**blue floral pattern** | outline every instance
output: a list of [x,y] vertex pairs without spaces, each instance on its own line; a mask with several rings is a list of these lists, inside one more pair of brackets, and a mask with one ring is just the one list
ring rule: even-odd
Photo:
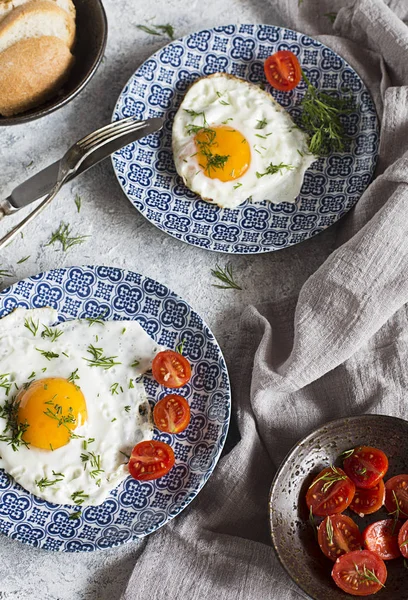
[[[376,112],[372,99],[360,77],[339,55],[316,40],[294,31],[270,25],[243,24],[222,26],[193,33],[162,48],[139,68],[124,88],[115,108],[113,120],[135,114],[138,118],[165,116],[163,131],[122,149],[113,156],[113,164],[119,181],[128,198],[140,212],[158,228],[186,243],[210,250],[228,253],[263,253],[287,247],[312,237],[334,223],[353,207],[371,180],[377,159],[379,138]],[[316,161],[307,172],[301,192],[295,204],[282,203],[274,206],[268,202],[253,204],[247,201],[234,210],[223,209],[202,201],[183,185],[176,173],[171,148],[171,127],[172,121],[187,89],[199,77],[222,71],[264,86],[296,121],[300,116],[299,103],[307,88],[303,82],[294,91],[287,93],[272,90],[266,82],[263,65],[265,58],[278,50],[293,51],[298,57],[309,79],[322,90],[351,90],[356,108],[342,119],[349,138],[344,151]],[[346,201],[332,201],[335,191],[350,194]],[[276,220],[275,213],[283,213],[289,217],[283,220]]]
[[[184,354],[192,364],[193,378],[187,385],[179,389],[178,393],[187,397],[190,403],[192,418],[189,427],[181,434],[173,436],[155,431],[154,437],[172,445],[176,458],[176,465],[168,475],[156,481],[141,483],[129,477],[112,492],[102,505],[84,507],[79,518],[71,518],[73,507],[50,504],[24,490],[4,471],[0,469],[0,532],[30,545],[51,551],[84,552],[110,548],[149,534],[180,513],[197,494],[207,480],[219,457],[227,434],[230,412],[230,393],[228,375],[223,357],[211,331],[189,305],[160,283],[136,273],[106,266],[89,266],[59,269],[39,274],[17,283],[0,293],[0,316],[6,315],[17,307],[33,307],[51,305],[58,311],[60,320],[104,315],[105,319],[121,320],[136,319],[157,342],[173,349],[184,339]],[[152,405],[170,391],[157,384],[149,373],[143,377],[146,392]],[[205,36],[196,40],[197,45],[205,43]],[[160,201],[164,193],[154,196]]]

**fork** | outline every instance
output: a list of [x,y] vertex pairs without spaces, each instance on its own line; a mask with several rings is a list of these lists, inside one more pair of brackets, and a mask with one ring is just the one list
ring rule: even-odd
[[[86,136],[74,144],[66,153],[61,160],[56,183],[52,190],[32,212],[3,237],[0,240],[0,250],[12,241],[21,230],[33,220],[50,204],[66,181],[76,175],[82,163],[92,155],[105,146],[112,142],[146,127],[147,121],[143,121],[137,120],[134,116],[129,118],[114,122]],[[4,216],[12,214],[18,210],[7,201],[0,204],[0,219]],[[97,157],[93,165],[105,158],[106,154]],[[121,145],[126,145],[128,141]]]

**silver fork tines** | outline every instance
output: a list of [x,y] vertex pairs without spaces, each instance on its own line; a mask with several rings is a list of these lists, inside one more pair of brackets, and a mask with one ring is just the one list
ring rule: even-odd
[[[142,121],[138,120],[134,117],[129,118],[112,123],[86,136],[73,145],[66,153],[61,161],[57,181],[54,187],[42,202],[24,219],[0,240],[0,249],[4,248],[11,240],[47,206],[48,206],[59,191],[68,178],[73,177],[83,162],[95,152],[114,141],[124,137],[124,145],[130,142],[128,135],[144,128],[148,129],[148,132],[160,130],[164,122],[160,119],[151,119]],[[0,217],[16,211],[7,200],[0,204]],[[97,163],[101,158],[96,155]],[[108,146],[107,150],[112,150],[112,147]],[[121,147],[118,143],[116,150]],[[150,123],[150,131],[148,127]]]

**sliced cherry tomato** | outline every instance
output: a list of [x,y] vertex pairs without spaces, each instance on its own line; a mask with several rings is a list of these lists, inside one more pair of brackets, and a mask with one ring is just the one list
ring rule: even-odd
[[376,554],[383,560],[389,560],[397,558],[401,555],[400,553],[398,541],[398,535],[402,524],[398,520],[390,519],[385,519],[370,524],[363,532],[363,539],[365,547]]
[[383,478],[388,469],[388,459],[384,452],[376,448],[363,446],[360,446],[354,449],[353,453],[344,460],[343,465],[344,470],[357,487],[366,489],[371,488],[377,485],[379,481]]
[[405,521],[405,522],[402,526],[399,532],[398,538],[398,542],[401,554],[406,558],[408,558],[408,521]]
[[170,394],[161,399],[155,406],[153,412],[154,421],[158,429],[164,432],[173,433],[179,433],[186,429],[190,421],[190,408],[188,403],[184,397],[176,394]]
[[323,520],[318,529],[318,542],[321,549],[325,556],[334,561],[340,556],[348,552],[356,550],[361,550],[362,546],[362,538],[357,524],[349,517],[341,514],[328,516]]
[[356,596],[367,596],[375,593],[382,589],[387,578],[387,569],[384,561],[371,551],[365,550],[361,550],[348,553],[342,556],[337,559],[332,571],[332,576],[337,586],[347,593]]
[[351,503],[349,508],[361,516],[371,514],[379,510],[384,503],[385,497],[385,486],[383,480],[381,480],[375,487],[368,489],[357,488],[352,502]]
[[[386,491],[385,506],[388,512],[399,518],[408,518],[408,474],[402,474],[393,477],[386,482],[385,487]],[[397,509],[396,499],[398,502],[398,507]]]
[[160,384],[170,388],[179,388],[186,384],[191,379],[191,366],[187,359],[179,353],[171,350],[166,350],[158,353],[155,357],[152,364],[152,370],[154,379]]
[[280,91],[289,91],[295,88],[300,82],[302,75],[300,64],[295,54],[287,50],[281,50],[270,56],[265,60],[264,69],[266,77],[271,86]]
[[332,466],[322,470],[315,478],[309,488],[306,495],[306,502],[309,510],[311,508],[314,515],[325,516],[343,512],[350,504],[353,499],[355,491],[355,486],[342,469]]
[[156,479],[161,477],[168,473],[175,463],[175,457],[172,448],[167,444],[163,442],[155,440],[139,442],[133,449],[128,465],[130,475],[137,480],[144,481]]

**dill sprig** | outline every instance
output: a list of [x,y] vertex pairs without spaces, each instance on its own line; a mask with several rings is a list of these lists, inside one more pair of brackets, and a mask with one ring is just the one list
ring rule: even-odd
[[59,354],[49,351],[42,350],[36,347],[35,349],[43,356],[49,361],[54,358],[58,358],[59,356]]
[[100,324],[104,326],[105,324],[105,320],[104,322],[103,317],[105,317],[108,312],[109,309],[107,308],[106,307],[105,311],[98,316],[94,318],[86,318],[86,319],[89,323],[89,327],[90,327],[95,324]]
[[313,530],[314,536],[317,541],[318,536],[318,532],[316,524],[314,518],[312,505],[310,506],[309,517],[309,522]]
[[81,510],[79,510],[75,512],[70,514],[69,516],[69,520],[75,520],[80,518],[81,516]]
[[279,172],[282,176],[282,170],[285,169],[289,170],[293,170],[295,168],[291,165],[287,165],[281,162],[279,165],[275,165],[271,162],[264,173],[262,173],[256,172],[256,178],[260,178],[266,175],[272,175],[277,173]]
[[361,581],[374,582],[378,584],[382,587],[386,587],[385,586],[378,578],[375,574],[373,570],[368,569],[364,563],[363,570],[363,572],[360,571],[359,567],[355,562],[354,565],[356,571],[359,576]]
[[148,34],[156,36],[160,36],[167,35],[170,40],[174,40],[174,30],[173,26],[169,24],[163,25],[157,25],[153,24],[150,26],[140,24],[135,26],[136,28]]
[[62,222],[59,227],[52,235],[50,241],[45,246],[49,246],[57,242],[60,242],[62,246],[62,250],[66,251],[73,246],[84,243],[89,236],[87,235],[73,237],[71,234],[71,230],[69,225]]
[[67,379],[68,382],[74,383],[75,381],[80,379],[79,375],[76,373],[78,373],[78,369],[79,368],[75,369]]
[[90,367],[100,367],[107,370],[113,367],[113,366],[121,364],[120,362],[115,362],[116,356],[109,357],[103,356],[103,352],[102,348],[96,348],[92,345],[89,345],[87,350],[91,355],[93,359],[83,358],[88,362]]
[[24,327],[28,329],[33,335],[34,336],[36,336],[39,327],[39,323],[38,319],[36,323],[34,322],[32,317],[31,316],[28,320],[27,317],[24,322]]
[[[204,156],[207,164],[199,164],[210,176],[211,171],[217,169],[224,169],[225,165],[229,159],[231,155],[221,155],[213,152],[213,147],[216,146],[216,131],[207,126],[204,113],[202,115],[205,123],[201,126],[192,124],[187,124],[187,133],[190,135],[199,135],[203,138],[195,141],[200,153]],[[201,113],[195,113],[195,116],[199,116]]]
[[265,128],[267,124],[267,120],[264,118],[265,119],[259,120],[257,122],[256,129],[263,129]]
[[176,346],[175,351],[180,354],[182,355],[183,353],[184,348],[185,344],[185,339],[181,339],[183,340]]
[[21,264],[25,262],[29,259],[31,255],[27,255],[29,256],[24,257],[18,261],[17,260],[17,264]]
[[83,490],[75,492],[71,495],[71,497],[72,501],[73,499],[74,504],[78,505],[78,506],[83,504],[85,500],[89,498],[89,495],[85,494]]
[[5,277],[12,277],[12,273],[9,272],[9,271],[2,269],[0,269],[0,277],[4,278]]
[[332,524],[330,516],[327,517],[326,526],[326,531],[328,539],[329,544],[330,546],[333,545],[333,539],[334,533]]
[[232,289],[243,290],[234,280],[233,274],[233,270],[231,265],[226,265],[225,269],[223,269],[217,264],[215,269],[211,269],[211,274],[226,285],[212,284],[213,286],[222,289]]
[[117,395],[119,394],[118,390],[119,384],[117,383],[113,383],[110,387],[111,394],[113,395]]
[[40,491],[42,491],[47,487],[53,486],[54,485],[63,480],[64,476],[64,475],[60,473],[55,473],[53,470],[53,475],[57,477],[53,480],[49,480],[49,479],[45,477],[39,480],[35,480],[35,484],[39,487]]
[[344,98],[340,98],[325,92],[320,91],[312,84],[303,71],[302,72],[303,77],[307,85],[307,91],[300,103],[302,109],[301,120],[302,129],[310,136],[309,145],[309,149],[311,153],[317,156],[325,156],[332,152],[339,152],[343,151],[346,137],[343,126],[340,119],[341,115],[351,112],[352,106],[350,95]]
[[7,373],[5,374],[0,374],[0,388],[2,388],[5,390],[6,396],[8,396],[13,384],[12,383],[9,378],[11,374]]
[[82,201],[80,196],[77,193],[74,200],[77,210],[78,214],[80,212],[81,208]]
[[42,339],[43,338],[49,338],[51,342],[55,342],[63,333],[63,331],[56,328],[52,328],[45,326],[45,328],[41,334]]
[[0,408],[0,417],[5,419],[6,423],[3,432],[0,436],[0,441],[6,442],[12,447],[13,451],[17,451],[22,446],[28,447],[29,444],[22,437],[30,425],[26,422],[24,423],[18,422],[18,414],[19,402],[16,402],[15,397],[6,401]]
[[341,474],[335,466],[330,466],[331,472],[329,471],[318,478],[309,486],[309,490],[310,489],[315,486],[319,481],[324,481],[321,492],[325,493],[335,483],[342,480],[346,480],[347,476]]

